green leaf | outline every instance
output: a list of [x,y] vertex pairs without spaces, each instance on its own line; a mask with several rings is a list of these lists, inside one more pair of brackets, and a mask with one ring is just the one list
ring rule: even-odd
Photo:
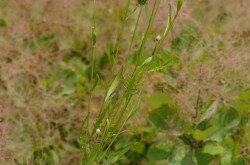
[[162,149],[155,147],[151,147],[148,151],[147,155],[149,160],[154,161],[158,161],[162,160],[167,159],[167,155],[168,156],[166,151]]
[[195,165],[195,163],[192,157],[192,154],[186,146],[182,143],[178,143],[175,147],[172,153],[172,155],[170,159],[169,158],[169,162],[168,165]]
[[169,3],[168,10],[168,18],[167,23],[163,36],[163,38],[166,38],[171,28],[172,24],[172,7]]
[[183,4],[183,1],[185,0],[178,0],[177,7],[177,14],[179,12]]
[[149,160],[154,161],[158,161],[167,159],[170,155],[173,149],[173,143],[169,142],[158,142],[160,143],[155,143],[150,146],[147,152],[147,156]]
[[120,71],[116,76],[114,80],[110,86],[108,90],[105,98],[105,102],[107,102],[111,95],[115,90],[117,87],[122,77],[122,71]]
[[199,130],[195,130],[193,133],[194,140],[195,139],[199,141],[205,140],[213,136],[219,129],[218,127],[214,126],[211,127],[203,131]]
[[193,155],[191,151],[189,152],[187,152],[184,157],[181,161],[180,164],[183,165],[196,165],[193,159]]
[[219,118],[220,127],[223,129],[227,130],[232,128],[236,126],[240,123],[240,118],[236,110],[232,108],[229,109],[225,110],[224,110],[220,113]]
[[175,112],[176,114],[175,110],[172,109],[166,105],[164,106],[163,106],[152,111],[149,115],[149,119],[150,123],[152,123],[156,128],[164,130],[168,128],[167,125],[167,118],[171,116],[171,118],[175,117]]
[[142,154],[144,153],[146,148],[144,143],[140,142],[139,142],[134,145],[133,146],[131,149],[131,151],[133,151],[137,153]]
[[165,93],[155,93],[151,95],[148,99],[149,104],[155,108],[159,107],[165,104],[172,105],[174,102],[172,98],[169,94]]
[[208,145],[207,143],[203,149],[203,153],[206,153],[212,155],[221,155],[225,153],[226,151],[220,144],[216,143],[208,143]]
[[226,151],[222,156],[221,154],[220,160],[220,164],[223,165],[227,165],[231,164],[232,156],[232,152],[230,151]]
[[195,155],[197,160],[197,165],[210,165],[210,164],[213,159],[215,157],[211,155],[206,153],[205,152],[204,154],[200,148],[196,153]]
[[165,62],[160,59],[156,57],[154,58],[153,59],[148,68],[148,72],[151,72],[164,71],[164,68],[165,70],[172,60],[173,59],[170,59]]
[[104,107],[102,108],[100,113],[95,124],[94,124],[92,132],[92,135],[94,135],[97,129],[97,127],[98,129],[103,120],[109,108],[108,106],[106,107]]
[[146,59],[144,61],[139,67],[140,68],[147,64],[148,64],[152,61],[153,57],[151,56]]

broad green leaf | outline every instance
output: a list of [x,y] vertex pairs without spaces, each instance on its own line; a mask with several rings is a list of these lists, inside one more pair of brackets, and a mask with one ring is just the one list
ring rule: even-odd
[[139,142],[134,145],[133,146],[131,149],[131,151],[133,151],[137,153],[142,154],[145,152],[146,148],[146,146],[144,145],[147,145],[141,142]]
[[214,156],[211,155],[206,153],[203,153],[201,149],[198,149],[195,155],[197,160],[197,165],[210,165],[211,161],[213,160]]
[[194,140],[195,139],[199,141],[205,140],[213,136],[219,129],[218,127],[214,126],[211,127],[203,131],[199,130],[195,130],[193,133]]
[[151,95],[148,100],[149,104],[155,108],[159,107],[165,104],[172,105],[173,105],[174,102],[171,96],[167,93],[155,93]]
[[194,162],[193,157],[192,159],[192,154],[188,148],[182,143],[178,143],[175,147],[171,155],[171,159],[170,157],[168,165],[195,165]]
[[208,145],[207,143],[203,149],[203,153],[206,153],[212,155],[221,155],[225,153],[226,151],[220,144],[216,143],[208,143]]
[[219,119],[220,127],[224,129],[230,129],[236,126],[240,123],[240,119],[238,114],[236,110],[232,108],[225,110],[223,110],[219,116]]
[[186,153],[184,157],[181,161],[180,164],[183,165],[196,165],[194,160],[193,159],[193,155],[191,151],[190,151]]
[[169,107],[165,105],[166,106],[163,106],[152,111],[149,115],[149,119],[150,123],[154,125],[156,128],[164,130],[168,128],[167,126],[167,122],[166,122],[168,117],[171,117],[173,120],[176,115],[175,112],[176,114],[175,110],[174,110]]
[[232,157],[232,153],[229,149],[229,151],[227,150],[224,154],[220,156],[220,164],[223,165],[227,165],[231,164]]
[[170,155],[173,149],[173,143],[169,142],[158,142],[160,143],[155,143],[150,146],[147,152],[147,156],[149,160],[154,161],[158,161],[167,159]]
[[154,161],[158,161],[162,160],[167,159],[168,155],[168,154],[165,150],[155,147],[150,147],[147,153],[147,156],[149,160]]

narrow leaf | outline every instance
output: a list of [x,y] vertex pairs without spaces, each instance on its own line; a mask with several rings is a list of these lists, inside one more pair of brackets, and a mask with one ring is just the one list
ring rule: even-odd
[[166,27],[163,37],[164,35],[164,38],[167,36],[171,28],[172,22],[172,7],[169,3],[168,8],[168,18]]
[[183,1],[185,0],[178,0],[177,7],[177,14],[179,12],[183,4]]
[[98,84],[100,80],[100,78],[98,74],[96,75],[98,76],[96,76],[92,85],[92,91],[95,89]]
[[94,26],[92,29],[92,40],[94,46],[96,43],[96,32]]
[[110,86],[107,93],[105,98],[105,102],[107,102],[112,93],[114,92],[118,85],[121,79],[122,75],[122,71],[120,71],[116,76],[114,80]]

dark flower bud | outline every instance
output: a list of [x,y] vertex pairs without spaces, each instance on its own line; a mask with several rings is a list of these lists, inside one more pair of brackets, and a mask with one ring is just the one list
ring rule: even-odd
[[137,0],[140,5],[145,5],[147,1],[148,0]]

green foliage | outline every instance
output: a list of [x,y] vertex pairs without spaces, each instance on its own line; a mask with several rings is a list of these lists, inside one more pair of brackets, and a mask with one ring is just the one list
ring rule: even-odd
[[171,154],[172,150],[174,146],[174,144],[170,142],[158,142],[160,143],[155,143],[150,146],[147,152],[147,156],[149,160],[154,161],[158,161],[167,159]]
[[174,102],[171,96],[167,93],[156,93],[152,94],[149,98],[148,101],[151,106],[155,108],[159,107],[165,104],[172,105],[174,104]]
[[175,110],[171,108],[166,105],[165,105],[161,106],[162,107],[156,109],[151,112],[150,112],[149,116],[149,120],[155,127],[159,129],[163,129],[163,130],[168,128],[167,121],[169,121],[175,119],[176,119],[176,112]]

